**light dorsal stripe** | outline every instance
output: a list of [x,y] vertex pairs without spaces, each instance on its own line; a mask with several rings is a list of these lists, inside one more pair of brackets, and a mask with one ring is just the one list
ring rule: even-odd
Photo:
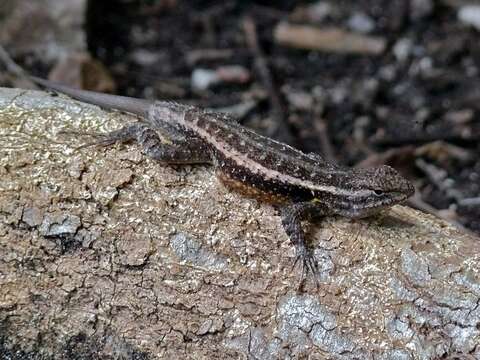
[[[311,172],[321,173],[326,172],[326,169],[316,167],[315,161],[297,149],[273,139],[265,137],[251,130],[240,125],[236,128],[235,124],[227,123],[221,119],[218,119],[213,116],[208,120],[226,132],[232,132],[233,128],[236,130],[235,135],[237,136],[236,140],[244,141],[261,152],[266,151],[263,147],[265,143],[275,144],[282,148],[281,150],[287,150],[291,151],[294,155],[299,155],[296,159],[302,166]],[[282,151],[274,151],[276,156],[282,157],[285,160],[289,160],[291,155],[287,154]],[[341,173],[345,172],[345,170],[338,168],[328,168],[328,174]],[[325,165],[327,165],[327,161],[323,160]],[[304,160],[308,157],[308,161]],[[279,150],[281,149],[271,149],[274,150]],[[194,128],[198,130],[198,127]]]
[[180,125],[195,131],[199,136],[209,143],[216,149],[223,154],[224,157],[231,159],[236,162],[239,166],[242,166],[254,173],[260,174],[267,179],[276,180],[294,185],[314,191],[326,192],[331,194],[358,197],[368,196],[371,192],[367,190],[360,190],[342,189],[337,186],[317,184],[309,180],[305,180],[289,175],[280,172],[274,169],[270,169],[251,159],[245,154],[240,153],[232,147],[216,138],[210,134],[204,129],[198,126],[195,122],[186,121],[184,116],[180,121]]

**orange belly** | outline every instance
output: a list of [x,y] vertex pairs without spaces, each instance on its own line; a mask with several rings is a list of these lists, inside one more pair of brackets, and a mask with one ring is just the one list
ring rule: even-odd
[[236,179],[233,179],[227,175],[221,172],[217,173],[217,178],[221,181],[223,185],[229,189],[242,194],[248,197],[257,199],[263,202],[274,204],[280,204],[285,203],[291,201],[288,197],[268,192],[248,184],[242,182]]

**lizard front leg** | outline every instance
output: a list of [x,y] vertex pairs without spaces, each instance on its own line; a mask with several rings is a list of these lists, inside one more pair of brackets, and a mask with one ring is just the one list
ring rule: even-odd
[[302,202],[285,206],[281,209],[282,223],[284,229],[286,233],[295,247],[296,253],[295,266],[300,260],[302,263],[302,282],[306,272],[311,272],[317,282],[317,264],[310,249],[307,248],[305,234],[301,222],[304,220],[321,217],[329,214],[331,212],[325,207],[318,203],[306,202]]
[[83,145],[79,148],[96,145],[108,146],[118,141],[121,142],[136,141],[141,145],[145,154],[150,157],[160,162],[168,164],[183,164],[206,163],[211,163],[211,156],[209,151],[205,148],[205,144],[198,138],[191,138],[176,136],[178,134],[172,134],[173,139],[168,139],[168,129],[166,132],[167,137],[158,135],[160,134],[145,123],[138,122],[101,136],[101,138],[97,141]]

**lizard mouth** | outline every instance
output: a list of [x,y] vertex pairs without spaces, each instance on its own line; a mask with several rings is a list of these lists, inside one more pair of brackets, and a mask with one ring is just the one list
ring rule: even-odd
[[354,208],[347,210],[345,216],[353,218],[365,218],[376,214],[381,210],[402,202],[412,195],[404,192],[391,192],[385,198],[381,199],[374,203],[372,203],[368,206]]
[[395,205],[395,204],[400,203],[404,201],[410,197],[413,193],[397,192],[391,192],[388,197],[387,197],[373,207],[379,208]]

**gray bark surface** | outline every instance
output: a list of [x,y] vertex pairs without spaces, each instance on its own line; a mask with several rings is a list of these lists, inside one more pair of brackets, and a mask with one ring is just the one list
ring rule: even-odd
[[224,358],[397,359],[480,358],[480,244],[478,239],[463,233],[439,219],[399,205],[371,219],[356,221],[334,217],[307,227],[320,267],[320,287],[310,282],[299,292],[300,269],[293,269],[294,250],[283,231],[276,211],[270,206],[228,191],[217,181],[211,168],[204,166],[167,167],[146,158],[135,144],[119,144],[105,148],[92,147],[74,151],[75,147],[92,140],[86,133],[107,132],[135,120],[131,117],[41,92],[0,88],[0,352],[7,358],[57,359],[116,358],[132,359],[179,358],[203,359]]

